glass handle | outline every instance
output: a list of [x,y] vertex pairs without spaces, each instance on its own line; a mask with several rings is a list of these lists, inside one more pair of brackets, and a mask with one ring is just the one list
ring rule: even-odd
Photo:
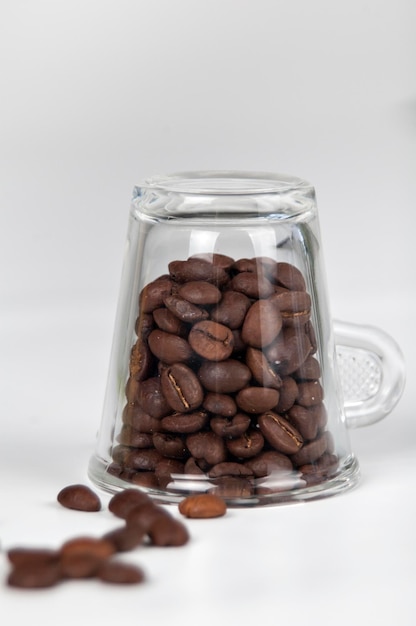
[[335,338],[338,369],[343,394],[345,415],[348,427],[356,427],[368,425],[383,419],[396,406],[403,392],[405,381],[405,367],[403,355],[398,345],[392,337],[376,327],[359,325],[335,320],[333,325]]

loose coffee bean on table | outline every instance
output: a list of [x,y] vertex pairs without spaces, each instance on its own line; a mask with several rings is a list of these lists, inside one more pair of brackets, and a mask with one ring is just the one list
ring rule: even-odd
[[82,484],[74,484],[63,488],[58,494],[57,499],[60,504],[65,507],[71,509],[88,512],[95,512],[101,510],[101,503],[99,498],[95,492],[87,486]]
[[[312,318],[313,303],[302,271],[290,263],[265,257],[234,259],[227,255],[207,252],[169,262],[165,274],[144,285],[140,292],[135,326],[136,334],[132,339],[122,429],[116,433],[109,471],[127,482],[177,494],[176,481],[183,485],[196,474],[206,476],[206,493],[214,489],[223,497],[249,497],[272,490],[280,473],[285,481],[289,471],[299,475],[305,467],[305,481],[312,484],[314,467],[319,480],[325,480],[336,471],[336,454],[327,447],[328,428],[321,368]],[[331,463],[324,463],[325,455],[331,455]]]

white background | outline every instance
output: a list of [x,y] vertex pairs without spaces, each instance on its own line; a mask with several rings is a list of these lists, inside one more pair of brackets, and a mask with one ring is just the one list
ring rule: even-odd
[[[57,544],[73,532],[98,533],[115,523],[105,511],[92,518],[57,509],[54,496],[66,483],[86,481],[86,468],[101,416],[131,193],[134,184],[149,175],[191,169],[236,169],[267,170],[300,176],[314,183],[317,193],[333,317],[380,326],[399,342],[406,360],[408,383],[399,405],[384,422],[350,434],[364,475],[358,490],[325,502],[256,511],[233,511],[226,519],[191,524],[195,540],[184,550],[168,554],[152,551],[130,557],[147,564],[150,581],[139,589],[107,589],[91,581],[30,594],[0,587],[0,610],[10,610],[9,624],[22,624],[28,616],[47,624],[55,623],[58,608],[64,606],[68,622],[113,624],[132,619],[133,609],[142,623],[219,623],[327,624],[368,623],[409,625],[416,576],[415,515],[415,313],[414,209],[416,148],[415,3],[411,0],[274,0],[71,0],[1,0],[0,5],[0,310],[1,474],[0,541],[3,549],[16,544]],[[5,579],[8,564],[1,554],[0,569]]]

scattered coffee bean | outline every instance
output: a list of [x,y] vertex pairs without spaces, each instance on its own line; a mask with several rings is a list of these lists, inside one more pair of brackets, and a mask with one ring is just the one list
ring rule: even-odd
[[227,510],[227,505],[223,499],[213,494],[198,494],[187,497],[179,503],[178,507],[181,514],[189,518],[211,518],[223,516]]
[[106,561],[100,565],[97,574],[97,576],[101,581],[118,584],[135,584],[143,582],[145,579],[144,571],[139,567],[131,564],[113,561]]
[[71,509],[88,512],[95,512],[101,510],[101,501],[95,492],[87,486],[82,484],[74,484],[63,488],[57,495],[57,499],[60,504],[65,507]]

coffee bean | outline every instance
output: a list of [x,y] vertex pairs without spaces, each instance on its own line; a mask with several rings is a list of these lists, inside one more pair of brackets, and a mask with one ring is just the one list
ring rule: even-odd
[[234,342],[232,331],[228,327],[209,320],[196,323],[190,331],[188,339],[193,350],[199,355],[211,361],[221,361],[227,359],[232,354]]
[[117,438],[118,442],[127,446],[138,448],[147,448],[152,447],[153,443],[153,439],[151,434],[142,432],[134,428],[127,424],[124,424],[121,429],[120,433]]
[[160,419],[151,416],[147,413],[139,406],[136,404],[128,404],[124,409],[122,415],[123,423],[128,425],[140,432],[151,434],[156,431],[160,430]]
[[245,343],[255,348],[262,348],[270,344],[278,335],[282,327],[282,316],[277,306],[271,300],[259,300],[253,303],[246,315],[242,329],[242,338]]
[[205,281],[192,281],[183,284],[179,288],[178,293],[180,297],[189,302],[196,305],[208,305],[217,304],[221,298],[221,291],[214,285]]
[[277,284],[294,291],[304,291],[306,287],[304,278],[300,270],[291,264],[283,262],[279,262],[276,267],[276,271],[274,278]]
[[239,437],[231,439],[226,441],[226,446],[229,452],[234,456],[238,458],[245,459],[256,456],[263,448],[264,444],[264,436],[257,430],[253,429],[249,430]]
[[235,291],[240,292],[251,298],[267,298],[273,294],[274,290],[272,283],[264,276],[253,272],[241,272],[232,279],[230,283],[230,288]]
[[142,545],[146,534],[146,529],[138,523],[135,524],[125,525],[110,531],[103,535],[103,539],[113,544],[115,551],[120,552],[124,552],[132,550],[140,545]]
[[250,386],[243,389],[236,395],[236,401],[239,408],[244,412],[250,414],[259,414],[275,407],[279,399],[279,393],[276,389]]
[[306,291],[283,291],[275,294],[269,299],[279,308],[284,325],[303,325],[309,320],[311,309],[311,299],[309,295]]
[[15,567],[30,566],[36,567],[53,562],[57,562],[59,559],[59,551],[45,548],[38,548],[16,547],[8,550],[7,553],[7,557],[10,563]]
[[275,372],[262,351],[251,347],[248,347],[246,353],[246,362],[254,378],[258,384],[265,387],[269,387],[280,390],[282,386],[282,378]]
[[265,477],[271,474],[278,473],[287,473],[292,471],[293,465],[288,456],[273,450],[269,450],[261,452],[254,457],[250,458],[245,461],[244,465],[250,469],[256,477]]
[[142,583],[145,579],[144,571],[139,567],[135,565],[122,562],[118,562],[111,560],[113,561],[107,561],[101,564],[96,575],[101,581],[116,584],[133,584]]
[[192,456],[198,459],[202,459],[212,465],[225,461],[227,456],[224,440],[213,432],[207,431],[189,435],[186,440],[186,444]]
[[321,403],[323,399],[323,389],[319,381],[313,381],[309,382],[303,382],[298,384],[298,391],[297,402],[302,405],[306,407],[310,407]]
[[109,511],[118,517],[126,519],[130,511],[134,508],[144,503],[152,503],[151,498],[143,492],[136,489],[125,489],[117,493],[110,499],[108,506]]
[[279,401],[275,407],[275,411],[280,414],[284,413],[290,409],[296,401],[298,394],[298,387],[296,381],[290,376],[283,376],[281,380],[282,380],[282,384],[279,390]]
[[199,410],[188,413],[180,413],[176,412],[161,419],[161,426],[163,430],[175,433],[180,433],[187,434],[199,431],[205,426],[208,420],[208,412]]
[[205,389],[212,392],[228,394],[238,391],[244,387],[250,381],[251,373],[249,367],[243,363],[235,359],[227,359],[223,361],[205,361],[198,370],[198,377]]
[[245,433],[250,425],[251,421],[250,417],[246,414],[242,413],[238,413],[231,418],[228,418],[220,416],[216,416],[211,419],[210,424],[211,430],[221,437],[238,437]]
[[151,313],[153,310],[162,306],[165,297],[171,294],[173,285],[172,280],[168,277],[160,277],[145,286],[140,293],[139,302],[140,309],[142,313]]
[[12,569],[7,578],[7,584],[12,587],[28,589],[47,588],[54,586],[62,579],[61,567],[58,561],[52,561],[35,564],[24,564]]
[[199,494],[187,497],[179,503],[178,507],[181,514],[189,518],[213,518],[225,515],[227,511],[227,505],[223,499],[213,494]]
[[297,466],[299,466],[314,462],[322,456],[327,449],[328,443],[326,432],[316,439],[306,444],[297,452],[291,456],[293,463]]
[[173,261],[169,263],[169,272],[172,279],[180,283],[183,283],[189,281],[205,281],[220,286],[226,283],[228,279],[228,274],[223,268],[218,265],[209,262],[203,259],[194,257],[184,261]]
[[171,364],[179,362],[188,362],[193,356],[193,352],[188,342],[183,338],[165,331],[158,329],[156,329],[150,333],[148,341],[151,352],[162,362],[167,364]]
[[154,521],[149,530],[149,536],[152,544],[156,546],[171,547],[177,547],[185,545],[189,540],[189,534],[187,529],[184,524],[178,520],[168,517],[160,517]]
[[252,496],[254,492],[254,488],[250,478],[242,476],[223,476],[213,480],[214,486],[209,491],[210,494],[223,498],[227,498],[239,500],[239,499],[246,500]]
[[319,415],[313,411],[313,407],[309,408],[304,407],[298,404],[294,404],[288,412],[288,417],[290,421],[297,429],[305,440],[313,440],[317,436],[319,425]]
[[169,404],[162,391],[161,380],[159,377],[153,377],[139,383],[140,384],[136,398],[137,402],[142,409],[152,417],[157,418],[163,417],[171,412],[171,407]]
[[67,508],[87,512],[95,512],[101,510],[101,501],[95,492],[87,486],[82,484],[73,484],[64,488],[58,493],[57,498],[58,502],[63,506]]
[[259,416],[258,421],[259,426],[262,433],[271,446],[280,452],[287,454],[294,454],[303,446],[303,438],[296,428],[281,416],[272,411],[268,411]]
[[153,317],[159,329],[168,333],[180,336],[182,337],[186,335],[187,325],[183,322],[176,316],[170,311],[166,308],[160,308],[153,311]]
[[164,298],[164,303],[169,311],[183,322],[190,323],[195,323],[202,320],[207,319],[209,315],[207,311],[176,295],[171,295]]
[[320,364],[318,360],[312,356],[309,356],[304,362],[293,374],[296,379],[302,381],[311,381],[320,379],[321,371]]
[[234,416],[237,412],[237,406],[234,400],[231,396],[224,394],[219,394],[210,392],[205,395],[205,398],[203,404],[203,408],[208,411],[215,414],[226,417],[230,417]]
[[161,388],[169,407],[175,411],[186,413],[192,411],[200,406],[203,399],[203,392],[202,387],[195,373],[187,366],[181,363],[176,363],[163,369],[160,379]]
[[216,322],[224,325],[233,330],[240,328],[247,312],[251,305],[251,301],[247,296],[240,292],[234,291],[226,291],[223,295],[221,300],[217,306],[212,309],[211,314],[211,319]]
[[60,564],[62,575],[71,578],[87,578],[95,575],[98,569],[100,562],[110,557],[116,550],[113,543],[105,539],[98,539],[90,537],[76,537],[63,543],[60,550]]
[[252,476],[253,473],[249,467],[239,462],[223,462],[213,466],[208,473],[209,478],[216,478],[226,476]]
[[137,381],[142,381],[150,374],[153,358],[152,354],[146,342],[142,339],[138,339],[131,351],[130,358],[130,377]]
[[[153,436],[153,444],[157,451],[164,457],[176,459],[184,459],[187,455],[187,450],[183,440],[180,436],[166,433],[155,433]],[[159,461],[155,468],[159,465],[161,461]]]
[[274,369],[282,376],[290,374],[300,367],[311,353],[312,346],[308,337],[303,328],[298,329],[296,328],[288,327],[283,329],[275,341],[265,348],[265,354]]
[[229,270],[234,263],[234,259],[229,256],[223,254],[215,253],[197,253],[188,258],[191,259],[200,259],[208,262],[225,270]]

